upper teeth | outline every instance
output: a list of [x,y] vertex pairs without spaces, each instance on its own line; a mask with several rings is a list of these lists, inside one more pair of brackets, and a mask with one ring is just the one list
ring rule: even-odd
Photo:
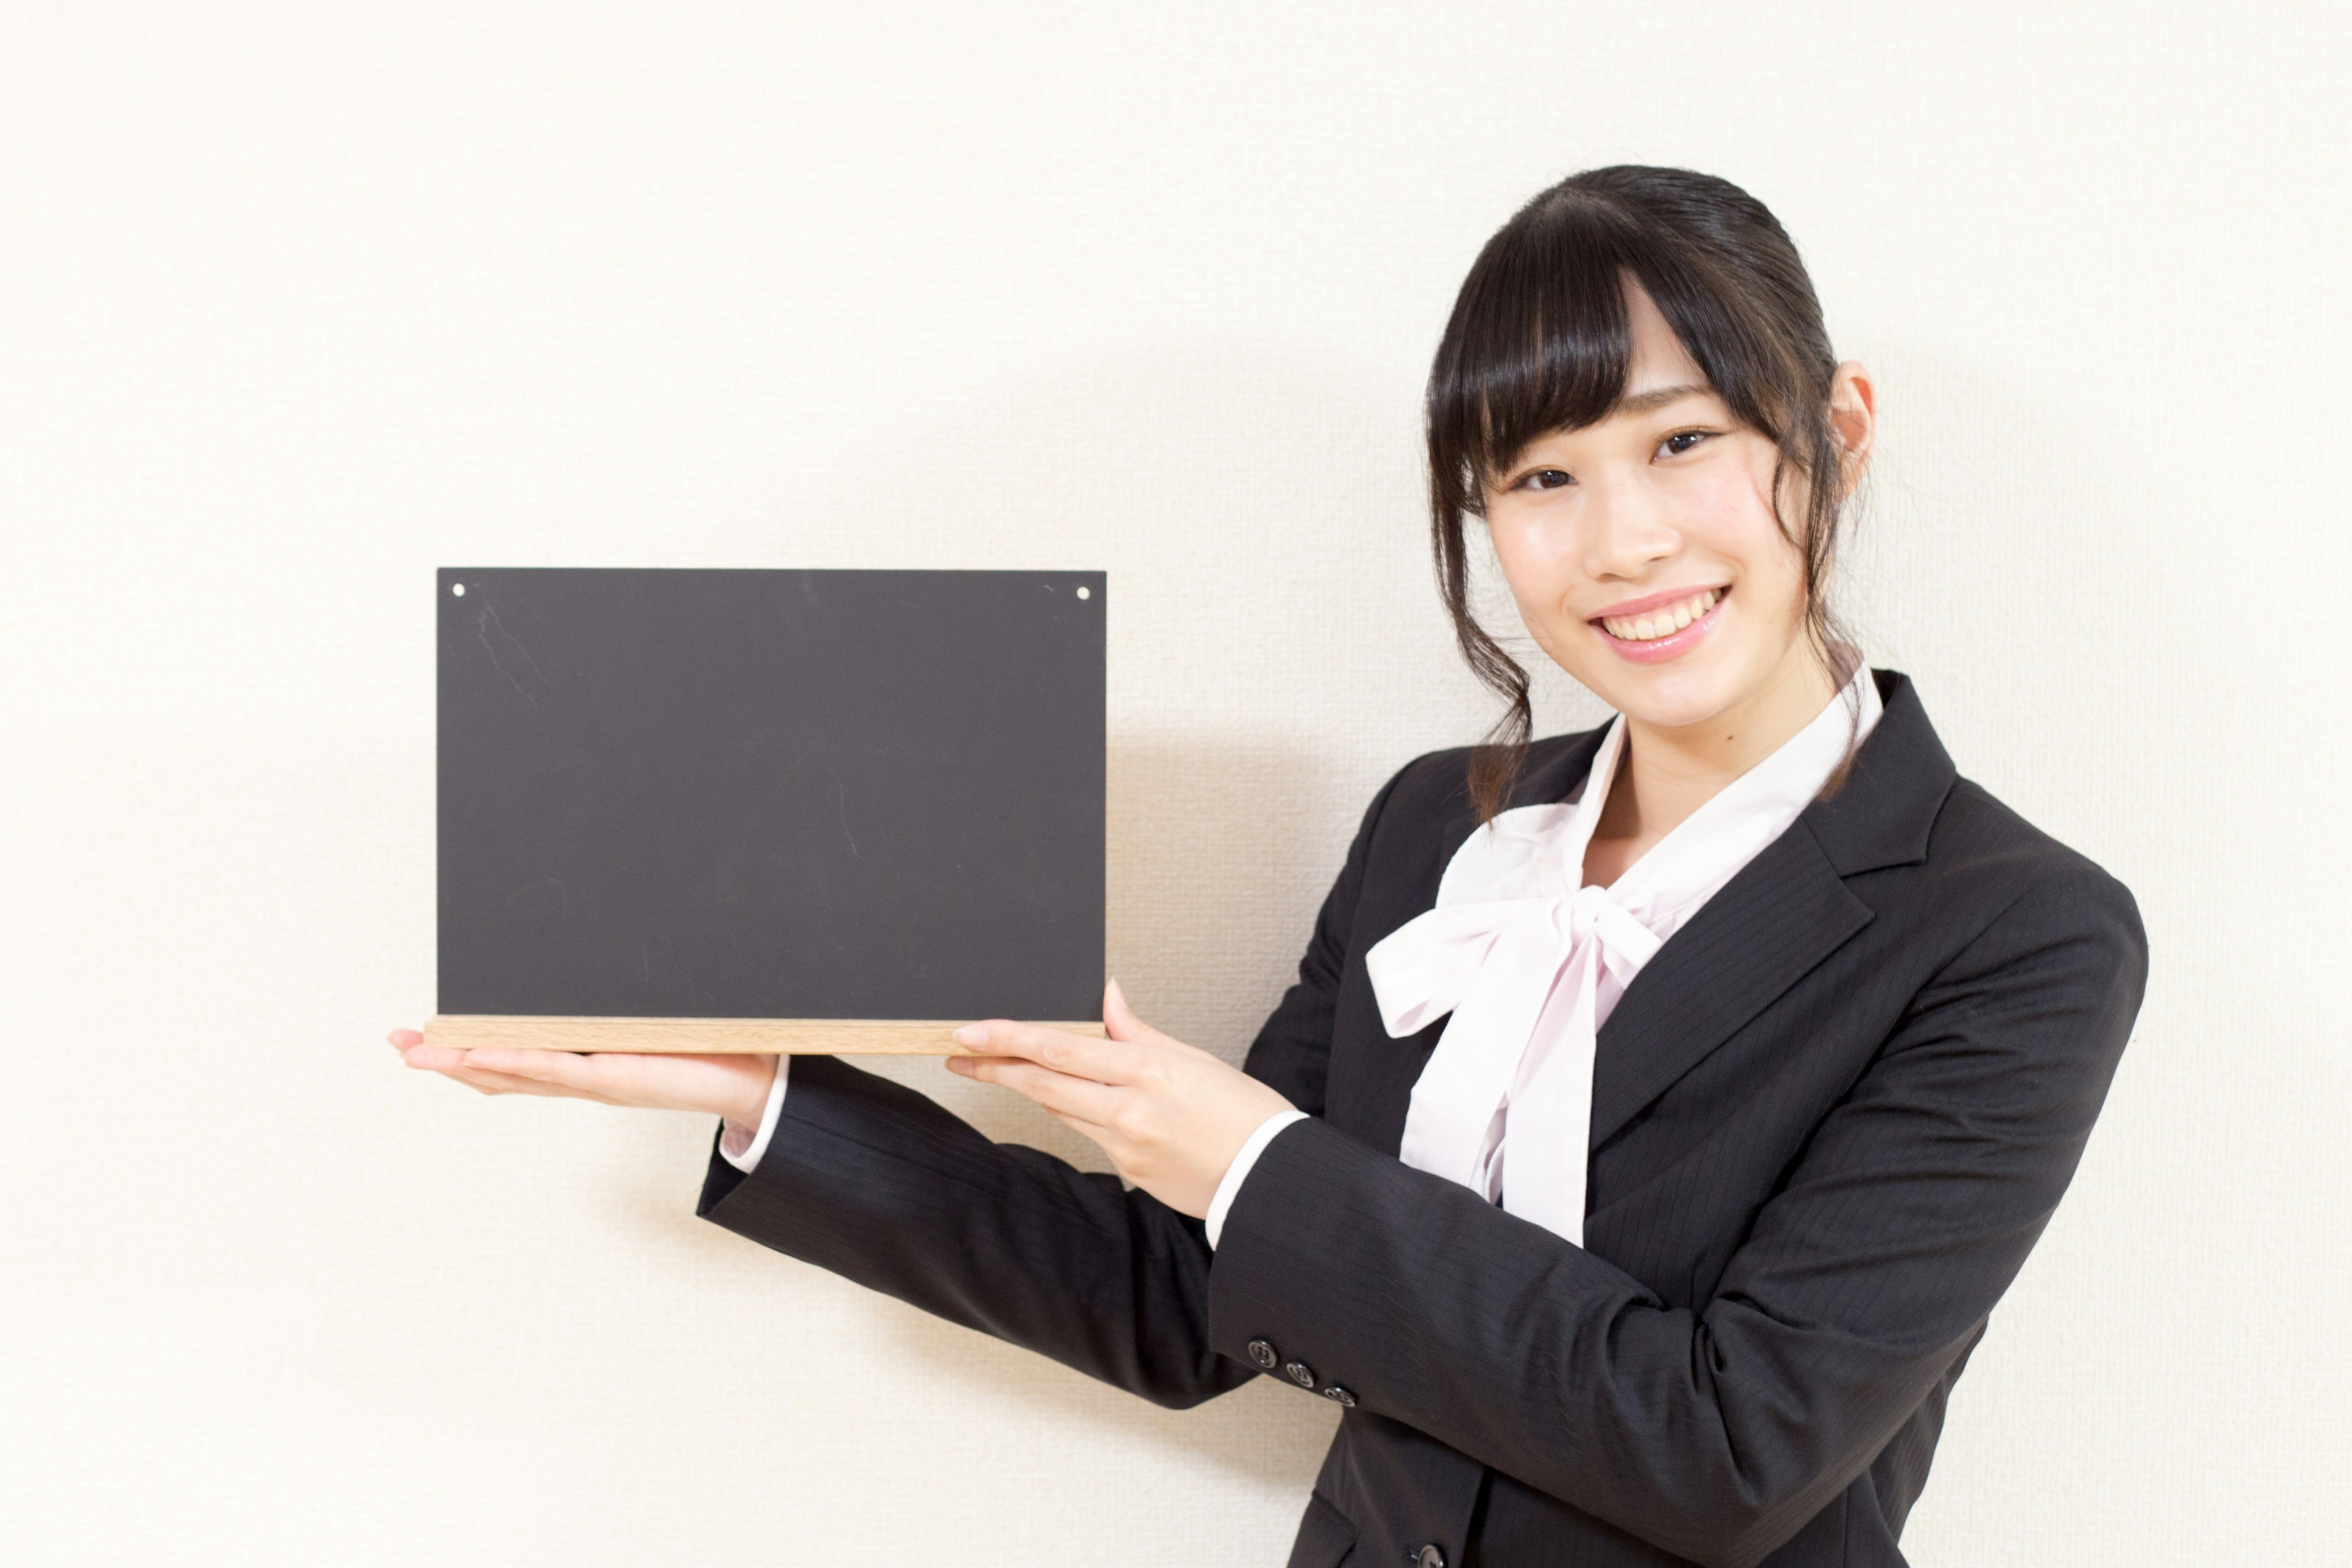
[[1686,626],[1707,613],[1720,598],[1722,591],[1710,589],[1676,602],[1629,617],[1603,617],[1601,624],[1609,634],[1622,640],[1644,641],[1663,637]]

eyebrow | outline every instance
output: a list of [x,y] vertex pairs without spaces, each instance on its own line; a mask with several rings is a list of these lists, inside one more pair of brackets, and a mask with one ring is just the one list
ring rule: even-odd
[[1622,398],[1609,410],[1612,414],[1637,416],[1660,409],[1690,395],[1712,394],[1713,388],[1703,384],[1685,384],[1653,390]]

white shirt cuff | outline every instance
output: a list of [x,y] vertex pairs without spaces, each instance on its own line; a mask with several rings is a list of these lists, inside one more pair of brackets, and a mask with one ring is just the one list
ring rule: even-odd
[[1276,1134],[1294,1122],[1307,1119],[1307,1113],[1294,1109],[1268,1116],[1251,1134],[1234,1158],[1214,1193],[1205,1218],[1207,1241],[1213,1249],[1217,1246],[1224,1220],[1242,1185],[1262,1152]]
[[739,1130],[732,1121],[722,1121],[724,1131],[719,1141],[719,1152],[736,1168],[749,1174],[757,1164],[769,1143],[777,1124],[788,1081],[789,1055],[778,1055],[776,1068],[759,1127],[745,1147],[739,1151],[733,1145]]

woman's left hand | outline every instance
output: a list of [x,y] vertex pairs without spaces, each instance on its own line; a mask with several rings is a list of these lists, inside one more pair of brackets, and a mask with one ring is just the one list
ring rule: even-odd
[[756,1129],[761,1122],[778,1063],[773,1055],[695,1055],[663,1053],[574,1053],[548,1049],[478,1046],[469,1049],[430,1045],[416,1029],[396,1029],[388,1037],[409,1068],[436,1071],[481,1093],[578,1098],[614,1106],[688,1110],[720,1115],[734,1126]]
[[1019,1091],[1102,1147],[1121,1176],[1180,1213],[1204,1218],[1217,1187],[1247,1138],[1269,1116],[1293,1108],[1279,1092],[1211,1055],[1152,1029],[1133,1014],[1115,980],[1107,986],[1103,1018],[1110,1037],[1104,1039],[1003,1019],[985,1020],[955,1031],[959,1043],[987,1054],[948,1058],[949,1070]]

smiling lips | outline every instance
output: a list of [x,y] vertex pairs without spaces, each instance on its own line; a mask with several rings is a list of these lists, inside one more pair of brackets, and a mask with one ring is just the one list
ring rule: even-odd
[[1697,642],[1712,624],[1713,613],[1728,590],[1717,587],[1641,603],[1633,614],[1619,613],[1595,617],[1591,622],[1622,656],[1641,662],[1653,662],[1675,657]]
[[1720,590],[1710,589],[1653,609],[1645,609],[1637,616],[1601,616],[1600,623],[1610,635],[1624,640],[1645,642],[1670,635],[1705,616],[1721,597]]

